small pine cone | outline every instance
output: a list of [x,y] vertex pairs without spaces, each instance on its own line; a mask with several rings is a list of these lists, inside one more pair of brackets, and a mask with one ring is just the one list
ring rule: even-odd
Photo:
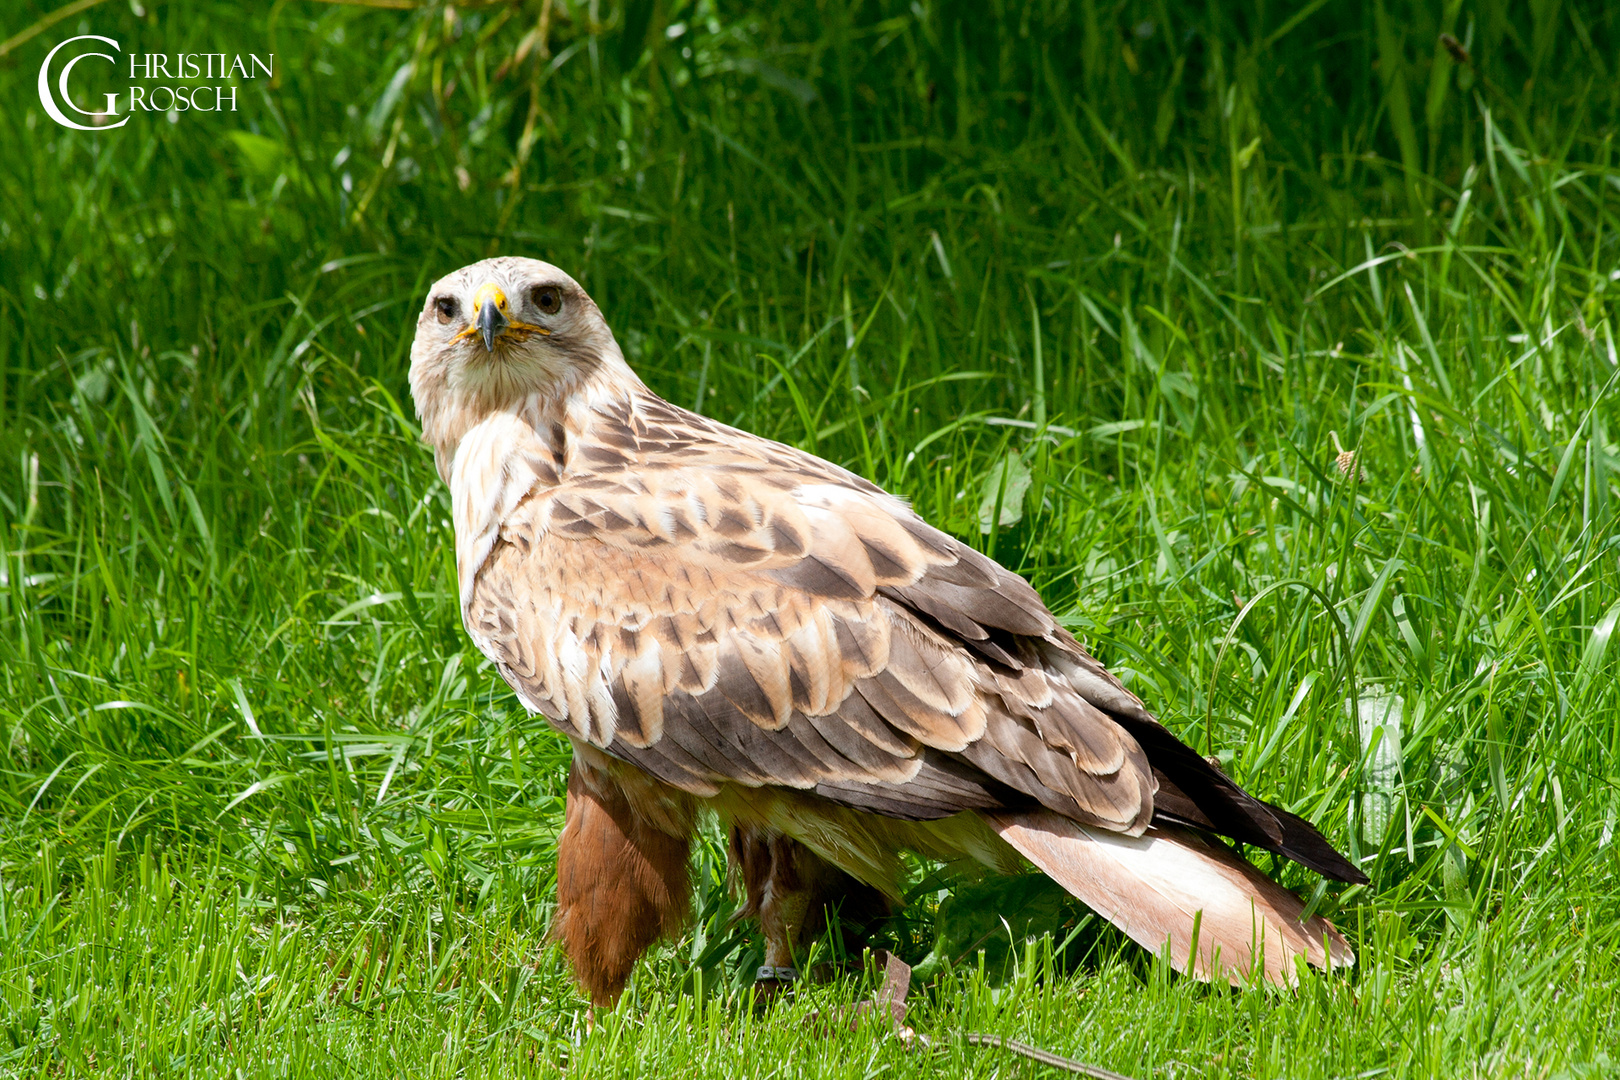
[[1359,452],[1352,450],[1346,450],[1343,446],[1336,431],[1330,431],[1329,434],[1336,453],[1335,463],[1340,474],[1360,482],[1365,480],[1365,471],[1360,467]]

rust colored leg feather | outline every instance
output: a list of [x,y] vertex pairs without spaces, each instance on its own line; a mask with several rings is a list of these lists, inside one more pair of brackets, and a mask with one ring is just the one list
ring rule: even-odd
[[690,837],[669,835],[636,814],[623,788],[603,771],[584,767],[576,760],[569,776],[564,829],[559,839],[557,875],[557,910],[552,932],[571,962],[575,977],[595,1005],[611,1007],[619,997],[637,960],[658,938],[678,933],[686,918],[691,892],[689,874]]

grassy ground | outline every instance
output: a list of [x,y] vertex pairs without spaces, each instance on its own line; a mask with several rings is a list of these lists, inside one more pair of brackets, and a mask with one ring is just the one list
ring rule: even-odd
[[[1613,299],[1620,275],[1615,11],[1606,5],[1462,0],[1433,4],[830,3],[764,16],[743,5],[557,0],[406,11],[143,1],[75,15],[0,58],[0,1074],[26,1075],[1037,1075],[1041,1068],[964,1044],[964,1030],[1001,1032],[1137,1076],[1605,1076],[1620,1068],[1620,863],[1613,837],[1620,802],[1620,418]],[[622,1006],[589,1034],[558,955],[544,945],[566,753],[464,641],[453,597],[448,498],[416,440],[404,375],[413,314],[428,280],[496,250],[545,256],[582,278],[647,380],[673,400],[850,465],[1032,578],[1055,609],[1179,731],[1259,793],[1308,815],[1364,862],[1374,885],[1318,897],[1357,944],[1358,969],[1287,994],[1218,992],[1182,981],[1037,888],[980,884],[955,904],[928,866],[889,941],[927,974],[913,1018],[934,1048],[908,1050],[878,1025],[830,1032],[801,1018],[868,992],[846,979],[758,1020],[734,996],[754,954],[734,927],[715,849],[702,852],[697,926],[640,968]],[[52,43],[87,31],[118,37],[126,51],[275,53],[276,79],[242,84],[240,112],[69,133],[43,116],[34,79]],[[38,0],[8,6],[0,37],[25,29],[47,10]],[[1375,724],[1399,697],[1399,751]]]

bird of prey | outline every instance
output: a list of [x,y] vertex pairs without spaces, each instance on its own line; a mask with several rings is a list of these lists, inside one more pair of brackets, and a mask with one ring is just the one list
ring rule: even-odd
[[902,850],[1014,874],[1033,864],[1138,942],[1199,979],[1293,981],[1297,956],[1323,968],[1355,962],[1343,936],[1218,838],[1259,846],[1342,882],[1368,880],[1304,819],[1253,797],[1173,735],[1059,624],[1025,580],[921,519],[900,499],[838,465],[682,409],[658,397],[629,368],[599,308],[573,278],[547,262],[505,256],[463,267],[431,285],[416,330],[409,381],[425,439],[452,494],[459,599],[466,631],[524,703],[569,739],[573,752],[559,851],[554,932],[592,1004],[613,1005],[638,959],[658,938],[680,930],[690,899],[688,856],[700,813],[711,809],[730,830],[732,860],[765,938],[765,983],[787,981],[829,903],[897,904]]

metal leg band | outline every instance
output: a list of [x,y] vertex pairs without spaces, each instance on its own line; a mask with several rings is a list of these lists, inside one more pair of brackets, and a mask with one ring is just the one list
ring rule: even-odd
[[767,966],[758,967],[756,974],[756,981],[770,981],[789,982],[796,981],[799,977],[799,972],[794,966]]

